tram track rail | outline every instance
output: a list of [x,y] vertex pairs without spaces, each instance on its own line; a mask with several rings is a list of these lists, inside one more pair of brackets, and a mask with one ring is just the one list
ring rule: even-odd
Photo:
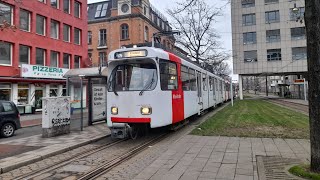
[[[96,167],[91,168],[85,172],[80,173],[76,175],[71,172],[67,177],[73,179],[94,179],[106,173],[111,170],[115,167],[137,155],[151,146],[159,142],[168,136],[170,133],[166,132],[151,138],[146,139],[137,145],[135,145],[127,150],[123,152],[111,159],[107,159],[100,164]],[[46,178],[42,176],[46,174],[50,174],[53,172],[57,172],[64,168],[86,159],[91,157],[90,156],[100,152],[105,151],[109,148],[115,148],[119,145],[129,141],[129,139],[122,139],[116,141],[107,143],[100,146],[85,153],[75,157],[71,157],[64,160],[56,163],[56,164],[49,167],[44,167],[35,171],[28,173],[16,177],[14,178],[18,180],[27,179],[39,179]]]
[[95,179],[108,172],[115,167],[128,160],[140,153],[149,147],[159,142],[167,137],[170,133],[165,133],[155,137],[148,141],[134,148],[128,152],[118,157],[113,159],[107,163],[87,173],[82,176],[76,179],[83,180]]
[[307,105],[293,102],[287,101],[280,99],[274,99],[270,98],[266,100],[268,101],[275,104],[279,105],[288,109],[289,109],[300,112],[306,115],[309,115],[309,106]]
[[[98,147],[87,152],[81,155],[76,157],[72,157],[68,158],[63,161],[57,163],[49,168],[47,167],[42,168],[32,172],[25,174],[21,176],[15,177],[16,180],[19,180],[32,179],[40,175],[53,170],[56,169],[60,168],[74,161],[82,158],[87,157],[95,153],[103,150],[120,143],[125,141],[128,139],[121,139],[123,140],[118,140],[113,142],[107,143],[102,146]],[[111,135],[107,136],[110,137],[111,137]]]

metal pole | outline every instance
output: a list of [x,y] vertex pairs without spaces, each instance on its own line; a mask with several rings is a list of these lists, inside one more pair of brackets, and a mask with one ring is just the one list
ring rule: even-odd
[[267,77],[269,76],[266,76],[266,96],[268,96],[268,82],[267,79],[268,81]]
[[154,39],[155,34],[153,34],[152,37],[152,46],[153,48],[155,44]]
[[230,94],[231,98],[231,103],[233,107],[233,87],[232,82],[232,78],[231,76],[230,83],[230,90],[231,90]]
[[307,97],[306,86],[306,82],[305,78],[303,78],[304,82],[304,97],[305,101],[307,101]]
[[81,99],[81,103],[80,101],[81,107],[80,106],[81,109],[81,128],[80,126],[82,132],[83,130],[83,79],[81,76],[81,84],[80,89]]
[[67,78],[66,83],[67,93],[66,91],[66,96],[70,96],[70,80],[68,76]]
[[239,82],[238,80],[239,84],[239,92],[240,100],[243,100],[243,90],[242,79],[242,75],[239,75]]

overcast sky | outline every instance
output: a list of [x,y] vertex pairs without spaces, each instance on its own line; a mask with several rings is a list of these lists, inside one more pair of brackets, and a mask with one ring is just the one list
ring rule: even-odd
[[[224,10],[223,15],[219,18],[215,29],[220,33],[221,37],[221,46],[226,50],[232,53],[232,43],[231,22],[231,16],[230,3]],[[167,14],[165,10],[173,6],[175,6],[175,2],[178,0],[150,0],[151,4],[167,17],[167,18],[170,23],[170,18]],[[216,3],[215,4],[214,7],[220,7],[226,4],[226,2],[225,1],[217,0],[207,0],[207,2],[213,4],[212,2]],[[88,3],[92,3],[97,2],[104,1],[106,0],[88,0]],[[232,63],[230,58],[229,64],[232,69]],[[237,79],[237,76],[233,75],[233,80]],[[184,0],[179,0],[182,1]]]

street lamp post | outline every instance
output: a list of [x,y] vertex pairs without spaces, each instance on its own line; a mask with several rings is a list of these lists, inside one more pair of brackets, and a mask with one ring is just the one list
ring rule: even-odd
[[81,81],[80,82],[80,94],[81,98],[80,105],[81,111],[81,115],[80,128],[82,132],[83,130],[83,77],[85,77],[85,75],[79,75]]

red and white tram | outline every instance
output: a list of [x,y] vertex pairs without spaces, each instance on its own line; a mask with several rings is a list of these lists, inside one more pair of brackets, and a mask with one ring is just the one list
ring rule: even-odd
[[192,115],[198,114],[207,109],[225,101],[226,97],[225,92],[225,80],[205,70],[200,67],[173,54],[157,48],[147,47],[142,47],[138,48],[133,48],[121,49],[113,51],[109,54],[108,61],[107,113],[107,123],[112,133],[112,137],[122,138],[136,131],[139,127],[146,126],[152,128],[156,128],[176,124],[181,122]]

